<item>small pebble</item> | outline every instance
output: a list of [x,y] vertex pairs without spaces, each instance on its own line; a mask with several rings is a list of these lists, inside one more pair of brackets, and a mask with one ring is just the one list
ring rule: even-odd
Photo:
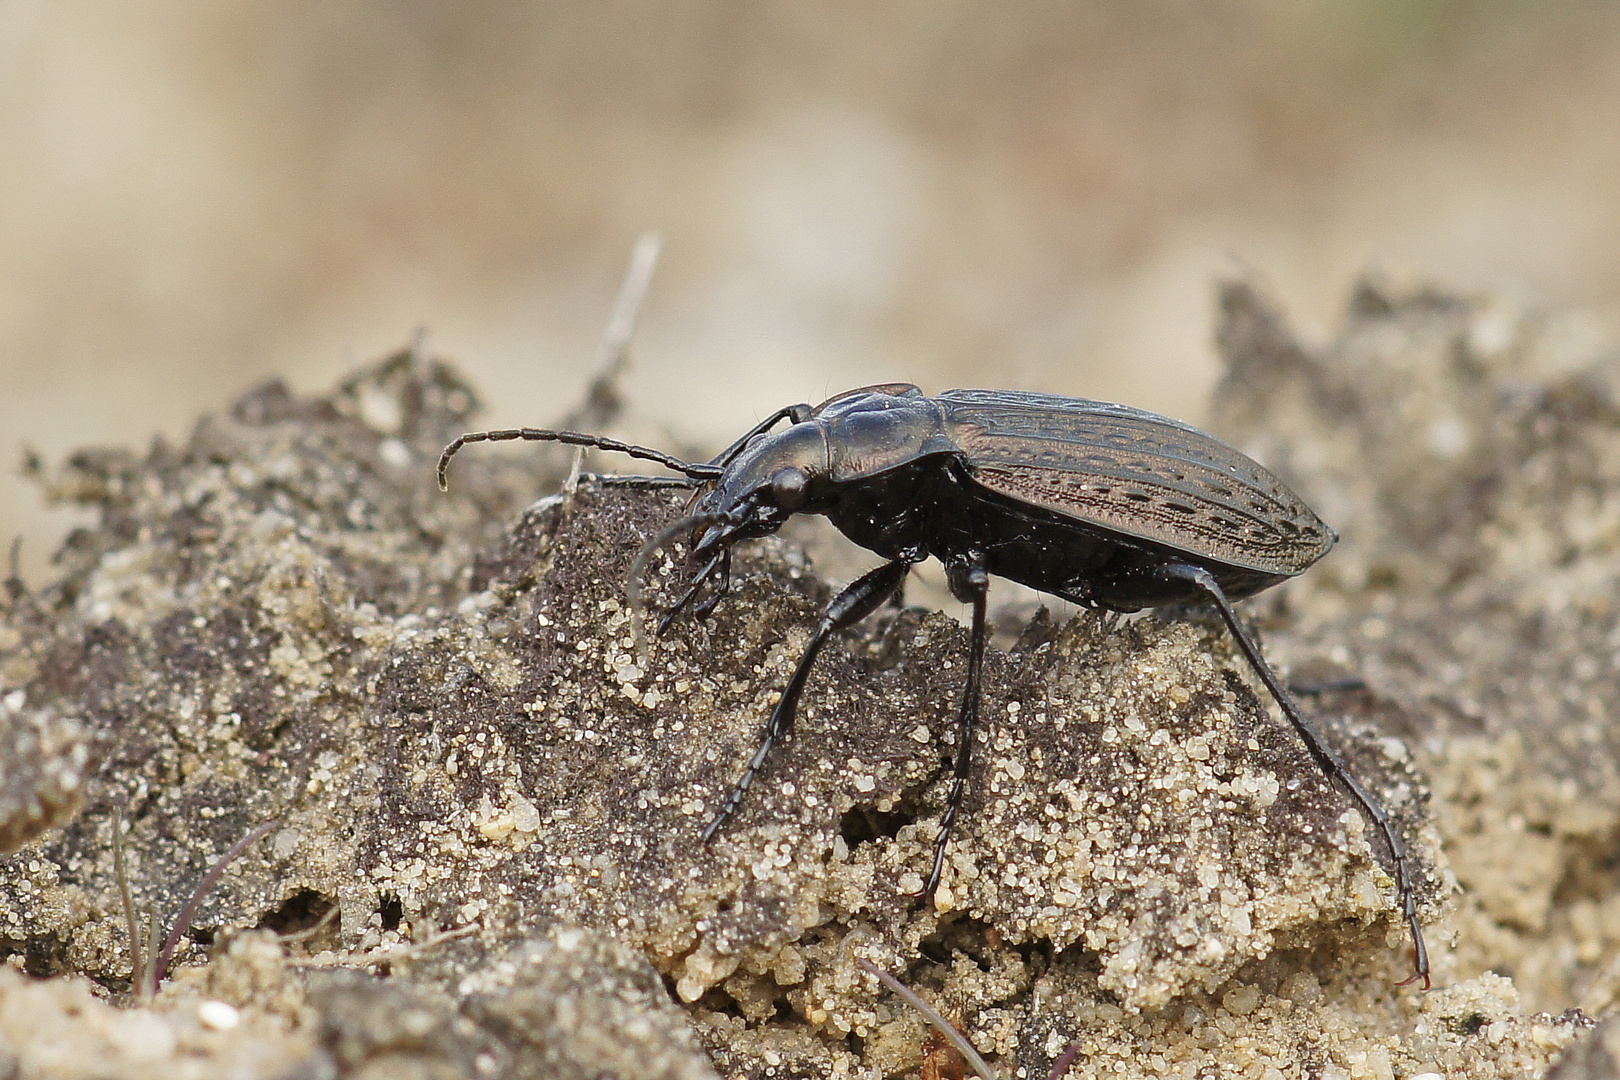
[[203,1026],[216,1031],[228,1031],[237,1027],[242,1019],[239,1010],[225,1001],[209,1000],[200,1003],[197,1010],[198,1020]]

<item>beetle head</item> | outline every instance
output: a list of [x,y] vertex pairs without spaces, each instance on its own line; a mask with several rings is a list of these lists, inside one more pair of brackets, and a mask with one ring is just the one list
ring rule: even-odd
[[740,539],[766,535],[779,529],[795,512],[825,512],[834,501],[837,484],[914,460],[937,427],[934,410],[917,408],[925,400],[920,390],[911,384],[894,383],[871,386],[838,394],[806,413],[801,420],[778,432],[762,431],[712,463],[724,468],[711,490],[697,503],[696,512],[725,518],[735,526],[711,529],[700,541],[696,556],[711,554]]
[[712,488],[697,500],[693,515],[701,531],[691,552],[696,560],[707,560],[740,540],[773,534],[794,514],[812,510],[829,470],[827,444],[822,425],[812,422],[795,424],[779,432],[759,434],[736,453]]
[[800,422],[776,434],[762,432],[734,451],[708,490],[698,497],[689,513],[664,528],[644,545],[631,568],[628,591],[639,637],[641,597],[647,571],[658,552],[685,537],[690,543],[690,559],[700,567],[681,600],[665,615],[659,631],[666,629],[675,615],[688,606],[711,579],[718,575],[718,591],[710,601],[698,604],[696,610],[704,613],[729,585],[729,549],[739,541],[773,534],[794,514],[811,508],[812,495],[827,472],[826,442],[818,424]]

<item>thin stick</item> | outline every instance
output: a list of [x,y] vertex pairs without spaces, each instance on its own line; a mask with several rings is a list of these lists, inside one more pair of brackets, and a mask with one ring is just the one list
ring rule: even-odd
[[21,575],[20,564],[20,551],[23,540],[23,536],[19,535],[14,538],[10,549],[9,564],[9,574],[4,583],[9,599],[13,604],[28,595],[27,585]]
[[138,996],[149,1001],[155,996],[160,979],[155,972],[150,960],[159,954],[162,942],[161,923],[155,906],[149,906],[144,913],[146,936],[146,955],[148,961],[143,972],[143,983]]
[[378,954],[364,954],[348,953],[325,957],[315,957],[305,960],[292,961],[290,966],[302,968],[317,968],[351,966],[361,967],[407,959],[449,941],[470,935],[479,929],[478,924],[468,924],[463,926],[431,936],[422,942],[405,945]]
[[425,325],[419,325],[414,331],[406,351],[406,359],[413,369],[425,362],[428,356],[430,333],[429,328]]
[[[630,362],[630,337],[635,331],[635,318],[640,312],[665,242],[655,233],[641,233],[630,252],[630,263],[608,316],[608,329],[603,329],[603,342],[596,352],[596,372],[585,391],[585,400],[562,420],[563,427],[600,427],[609,422],[619,410],[619,377]],[[567,481],[561,485],[570,500],[580,484],[580,472],[585,466],[585,447],[575,447]]]
[[628,346],[662,249],[661,236],[649,231],[638,238],[633,248],[630,263],[611,311],[598,352],[594,373],[582,405],[569,414],[561,426],[570,429],[599,426],[610,420],[619,407],[615,385],[628,363]]
[[319,933],[339,915],[341,909],[339,904],[333,903],[317,922],[304,930],[287,934],[278,935],[278,942],[284,945],[297,944],[308,940],[314,937]]
[[152,969],[151,984],[154,995],[158,985],[166,975],[175,950],[181,937],[189,930],[193,919],[203,900],[217,882],[225,869],[251,845],[264,837],[279,824],[279,819],[271,819],[248,833],[212,866],[197,885],[187,903],[182,909],[168,935]]
[[995,1073],[966,1038],[937,1011],[922,998],[890,974],[863,957],[857,957],[856,962],[862,969],[878,978],[882,983],[921,1013],[924,1017],[963,1057],[983,1080],[1000,1080]]
[[[594,374],[581,405],[568,414],[561,426],[566,429],[597,428],[609,423],[622,407],[616,385],[629,360],[628,344],[660,254],[662,242],[658,234],[649,232],[638,238],[632,250],[631,260],[610,314],[599,349]],[[585,457],[585,447],[577,446],[573,454],[571,468],[562,490],[571,498],[576,491]]]

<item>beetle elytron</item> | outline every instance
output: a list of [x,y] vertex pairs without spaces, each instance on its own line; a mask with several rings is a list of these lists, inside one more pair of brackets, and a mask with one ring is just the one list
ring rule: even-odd
[[924,892],[932,894],[940,879],[949,835],[964,797],[979,710],[988,577],[995,574],[1093,609],[1127,612],[1164,604],[1203,600],[1213,604],[1244,654],[1324,773],[1344,786],[1377,828],[1391,853],[1403,916],[1414,942],[1414,976],[1430,982],[1409,857],[1388,813],[1306,720],[1230,604],[1301,573],[1329,551],[1337,536],[1266,468],[1189,425],[1126,406],[1018,391],[952,390],[931,398],[910,384],[884,384],[842,393],[817,406],[792,405],[769,416],[710,463],[690,463],[657,451],[590,434],[529,428],[466,433],[445,448],[437,468],[442,488],[451,457],[469,442],[516,440],[551,441],[624,453],[675,469],[703,490],[690,513],[667,528],[644,549],[631,585],[636,590],[651,554],[683,534],[692,536],[693,581],[659,626],[663,631],[684,608],[707,614],[728,590],[731,548],[742,540],[772,534],[796,513],[823,514],[851,540],[888,560],[839,592],[823,615],[740,778],[702,834],[706,843],[737,810],[777,741],[789,732],[810,668],[829,636],[867,616],[899,588],[909,568],[931,556],[942,561],[952,592],[972,609],[968,666],[958,722],[953,781]]

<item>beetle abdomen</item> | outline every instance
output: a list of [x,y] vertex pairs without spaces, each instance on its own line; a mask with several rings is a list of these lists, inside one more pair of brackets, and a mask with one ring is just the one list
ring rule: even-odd
[[991,491],[1062,516],[1225,564],[1283,576],[1298,574],[1330,550],[1335,537],[1319,518],[1273,474],[1235,449],[1180,422],[1124,406],[1081,399],[1007,391],[955,390],[939,395],[951,436],[972,479]]

